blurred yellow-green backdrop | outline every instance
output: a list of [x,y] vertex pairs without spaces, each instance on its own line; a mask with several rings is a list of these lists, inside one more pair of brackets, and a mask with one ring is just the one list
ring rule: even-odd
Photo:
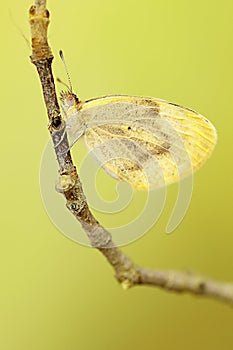
[[[9,1],[1,7],[1,181],[1,224],[0,265],[1,277],[0,300],[0,347],[4,350],[32,350],[94,349],[98,350],[135,349],[233,349],[233,312],[231,308],[216,301],[169,293],[154,288],[144,287],[123,291],[114,279],[112,271],[102,256],[96,251],[73,242],[60,233],[51,222],[44,209],[40,193],[39,178],[40,162],[44,147],[48,140],[47,121],[41,90],[36,72],[29,59],[30,50],[21,33],[31,40],[26,16],[31,1]],[[233,281],[233,260],[232,199],[233,193],[232,168],[232,145],[233,123],[232,101],[233,61],[233,2],[229,0],[215,1],[154,0],[136,1],[124,0],[74,1],[69,0],[60,2],[48,1],[51,17],[49,40],[55,55],[54,66],[55,75],[66,81],[64,69],[58,57],[58,49],[64,50],[75,90],[82,99],[113,93],[154,96],[178,103],[199,111],[213,122],[219,133],[218,144],[211,158],[195,175],[194,190],[190,207],[183,221],[172,235],[165,235],[165,229],[173,204],[173,192],[177,186],[171,186],[165,209],[158,223],[142,238],[122,249],[139,264],[156,268],[188,270],[197,271],[221,280]],[[99,181],[100,191],[113,183],[105,176],[103,182]],[[114,221],[114,217],[107,218],[97,213],[99,221]]]

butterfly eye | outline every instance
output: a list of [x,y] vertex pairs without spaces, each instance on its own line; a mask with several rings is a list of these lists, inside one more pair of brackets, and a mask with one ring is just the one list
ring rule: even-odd
[[75,104],[75,99],[73,95],[68,95],[66,99],[66,101],[67,105],[71,107],[72,106]]

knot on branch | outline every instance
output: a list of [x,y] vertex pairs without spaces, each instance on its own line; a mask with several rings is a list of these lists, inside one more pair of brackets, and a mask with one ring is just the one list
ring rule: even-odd
[[47,31],[49,23],[49,11],[43,6],[39,4],[35,6],[34,5],[30,7],[29,14],[29,21],[31,30],[32,46],[32,53],[31,58],[32,62],[34,62],[40,59],[51,57],[53,57],[51,50],[48,44],[47,37]]
[[125,270],[119,271],[116,275],[116,277],[119,282],[124,290],[126,290],[134,286],[139,284],[140,275],[134,265],[132,265],[132,266],[129,270]]
[[29,10],[30,19],[32,18],[30,17],[40,16],[44,17],[48,19],[50,17],[50,13],[49,13],[48,9],[46,9],[42,3],[38,2],[38,4],[36,5],[32,5]]
[[74,188],[76,181],[74,175],[72,171],[68,173],[67,171],[60,175],[58,179],[55,187],[57,191],[58,192],[64,194],[64,193],[69,191]]

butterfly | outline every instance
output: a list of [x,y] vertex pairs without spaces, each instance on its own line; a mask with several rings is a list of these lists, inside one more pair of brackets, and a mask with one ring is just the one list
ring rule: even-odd
[[148,189],[164,186],[180,180],[200,167],[210,156],[216,143],[217,137],[216,129],[211,122],[200,114],[188,108],[162,100],[150,97],[119,95],[104,96],[84,101],[80,101],[73,91],[61,92],[61,104],[66,120],[66,129],[71,147],[81,136],[85,138],[86,144],[105,171],[115,178],[128,182],[135,189]]

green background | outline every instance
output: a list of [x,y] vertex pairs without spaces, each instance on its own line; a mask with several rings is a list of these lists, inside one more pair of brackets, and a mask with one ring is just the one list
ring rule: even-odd
[[[30,40],[27,13],[31,1],[9,1],[1,7],[1,162],[0,309],[0,347],[4,350],[22,349],[26,350],[53,349],[162,349],[233,349],[233,309],[219,302],[187,295],[178,295],[147,287],[137,287],[125,292],[116,282],[111,268],[97,251],[77,244],[63,236],[51,222],[44,209],[40,194],[39,175],[41,157],[48,138],[46,114],[37,74],[29,59],[30,49],[20,32]],[[74,87],[81,99],[115,93],[152,96],[166,99],[197,110],[210,119],[218,129],[219,139],[215,151],[203,168],[195,174],[195,183],[191,205],[183,221],[172,235],[165,235],[165,228],[173,205],[176,186],[170,186],[165,210],[157,224],[142,238],[122,249],[140,265],[156,268],[197,271],[217,279],[233,281],[232,178],[232,142],[233,122],[232,105],[233,57],[232,26],[233,4],[231,0],[214,1],[148,0],[141,2],[127,0],[109,1],[68,1],[49,1],[48,5],[51,15],[49,38],[55,56],[54,65],[54,74],[66,81],[64,70],[58,56],[58,49],[64,50]],[[99,181],[100,190],[116,184],[105,175],[103,182]],[[105,217],[97,213],[99,220],[104,223]]]

